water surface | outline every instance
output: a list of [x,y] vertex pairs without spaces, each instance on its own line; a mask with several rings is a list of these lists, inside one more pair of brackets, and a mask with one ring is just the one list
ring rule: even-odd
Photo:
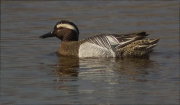
[[[82,104],[153,104],[179,104],[179,1],[121,1],[88,1],[84,2],[80,1],[11,1],[2,1],[1,4],[1,83],[1,92],[0,103],[3,104]],[[80,39],[88,38],[88,37],[104,33],[108,34],[127,33],[145,31],[150,34],[148,38],[159,38],[161,39],[149,59],[126,59],[104,58],[97,58],[81,59],[57,56],[56,52],[59,46],[60,40],[56,38],[51,38],[42,40],[37,37],[52,30],[57,21],[63,20],[64,19],[74,22],[78,27],[80,31]]]

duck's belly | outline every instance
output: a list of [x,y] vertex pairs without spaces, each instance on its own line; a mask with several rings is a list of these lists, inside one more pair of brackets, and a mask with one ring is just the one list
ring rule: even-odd
[[79,48],[79,57],[116,57],[116,53],[111,49],[109,49],[99,46],[95,44],[89,43],[83,43],[85,44],[81,44]]

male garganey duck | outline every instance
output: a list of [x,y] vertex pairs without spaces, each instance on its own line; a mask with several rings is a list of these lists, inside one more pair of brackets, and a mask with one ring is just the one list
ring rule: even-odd
[[125,34],[104,34],[98,35],[82,40],[78,40],[79,35],[79,31],[76,25],[69,21],[64,20],[57,22],[57,23],[54,27],[53,31],[51,31],[48,33],[41,36],[39,37],[41,38],[56,37],[60,39],[61,41],[58,51],[58,54],[65,56],[69,56],[84,57],[140,57],[147,56],[154,50],[151,48],[154,48],[159,40],[160,39],[146,39],[147,34],[146,33],[146,32],[133,33]]

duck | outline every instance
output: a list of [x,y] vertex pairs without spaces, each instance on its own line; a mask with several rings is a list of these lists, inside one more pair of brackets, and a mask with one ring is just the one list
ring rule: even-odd
[[73,56],[81,58],[92,57],[122,57],[120,58],[129,57],[142,57],[149,56],[153,49],[156,45],[159,40],[159,38],[150,39],[146,37],[150,35],[143,31],[142,32],[138,32],[125,34],[101,34],[90,37],[85,39],[79,40],[79,30],[77,26],[72,22],[65,20],[61,20],[56,23],[53,30],[47,33],[40,36],[39,38],[43,39],[51,37],[56,37],[61,40],[57,53],[62,56]]

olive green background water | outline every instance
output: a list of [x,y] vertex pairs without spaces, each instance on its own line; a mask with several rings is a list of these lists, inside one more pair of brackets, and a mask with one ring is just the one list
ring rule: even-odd
[[[179,48],[179,1],[1,1],[1,69],[0,80],[0,102],[2,105],[11,104],[92,104],[174,104],[179,104]],[[161,39],[149,59],[125,59],[103,58],[80,59],[64,57],[58,57],[56,54],[60,41],[58,38],[39,39],[39,36],[52,30],[57,21],[64,20],[62,19],[74,22],[78,27],[80,31],[79,40],[100,34],[118,34],[145,31],[150,34],[148,38],[159,38]]]

